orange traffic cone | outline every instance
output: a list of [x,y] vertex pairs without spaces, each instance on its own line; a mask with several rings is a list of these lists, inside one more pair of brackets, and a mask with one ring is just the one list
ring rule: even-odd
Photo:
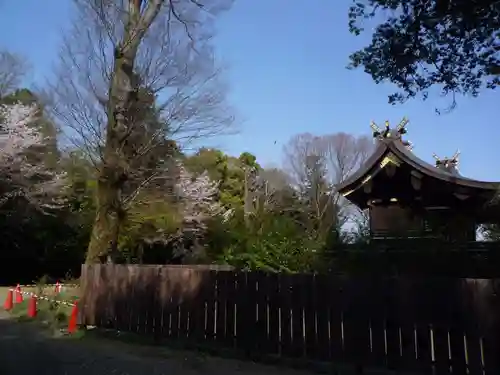
[[36,317],[37,313],[36,299],[35,295],[31,295],[31,297],[29,301],[28,310],[28,317],[32,318]]
[[4,305],[4,309],[7,311],[10,311],[13,307],[13,290],[11,289],[9,289]]
[[76,300],[74,303],[74,304],[69,321],[68,328],[68,333],[75,333],[77,329],[78,308],[77,302]]
[[18,304],[23,302],[23,297],[21,289],[20,284],[17,284],[16,290],[15,303]]

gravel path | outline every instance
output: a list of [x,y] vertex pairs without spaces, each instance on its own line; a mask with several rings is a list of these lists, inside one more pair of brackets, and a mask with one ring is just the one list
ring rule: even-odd
[[0,312],[0,375],[99,375],[158,375],[162,374],[177,375],[227,375],[231,374],[250,375],[307,375],[312,373],[304,371],[299,371],[255,364],[250,362],[244,362],[203,356],[199,353],[163,350],[159,348],[151,348],[141,347],[105,340],[75,340],[64,338],[53,338],[29,324],[17,323],[9,320],[4,312]]

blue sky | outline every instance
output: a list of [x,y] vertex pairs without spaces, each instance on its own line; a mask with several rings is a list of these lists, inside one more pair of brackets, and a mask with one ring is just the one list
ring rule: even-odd
[[[500,180],[500,126],[495,122],[499,114],[498,95],[495,91],[484,91],[479,98],[459,98],[458,106],[451,114],[437,115],[433,108],[446,106],[449,100],[433,96],[426,102],[416,99],[402,105],[392,106],[387,103],[387,95],[393,91],[391,85],[375,85],[363,71],[350,71],[345,69],[349,53],[366,43],[367,37],[353,37],[347,31],[347,9],[351,0],[309,0],[307,4],[285,0],[237,0],[232,10],[220,19],[218,36],[216,40],[218,56],[229,66],[228,79],[231,87],[230,100],[243,121],[238,135],[216,140],[217,145],[233,155],[246,151],[254,152],[263,165],[282,163],[282,145],[294,134],[304,132],[322,134],[342,131],[357,134],[370,134],[369,124],[371,119],[382,125],[385,119],[397,124],[404,115],[410,119],[408,139],[415,144],[414,153],[432,163],[432,152],[442,156],[451,156],[458,147],[462,151],[460,171],[468,177],[484,180]],[[70,0],[5,0],[0,3],[0,47],[25,54],[34,66],[32,80],[40,82],[49,73],[57,52],[61,33],[69,18]]]

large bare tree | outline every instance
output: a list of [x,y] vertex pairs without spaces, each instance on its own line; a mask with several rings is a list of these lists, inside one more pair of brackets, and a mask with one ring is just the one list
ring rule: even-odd
[[232,123],[233,117],[225,102],[225,90],[220,80],[212,43],[215,16],[230,6],[232,0],[75,0],[75,19],[72,28],[64,38],[56,78],[50,88],[52,111],[72,141],[87,152],[92,159],[98,171],[97,194],[97,212],[87,255],[87,262],[100,262],[116,250],[120,227],[130,200],[161,174],[157,167],[163,165],[171,152],[171,141],[184,142],[219,133]]
[[[284,147],[285,169],[289,174],[297,190],[309,189],[315,195],[310,199],[311,211],[315,221],[326,230],[328,226],[343,224],[352,213],[348,202],[336,193],[336,187],[359,168],[374,150],[373,140],[366,136],[357,137],[343,132],[319,136],[315,136],[309,133],[304,133],[293,136]],[[311,178],[310,173],[321,173],[315,178]],[[312,183],[319,186],[305,186]],[[329,217],[333,215],[337,217]]]
[[31,67],[25,58],[17,54],[6,51],[0,51],[0,98],[7,95],[19,87],[23,78],[24,78]]

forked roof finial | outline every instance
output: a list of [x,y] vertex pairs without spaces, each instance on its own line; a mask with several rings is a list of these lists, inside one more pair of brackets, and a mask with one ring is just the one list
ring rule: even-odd
[[434,159],[436,160],[435,165],[437,168],[445,170],[452,173],[457,174],[458,172],[459,160],[460,152],[458,149],[451,158],[447,157],[442,158],[438,157],[434,152],[433,155]]
[[402,141],[405,146],[411,151],[414,148],[411,142],[401,140],[403,135],[407,133],[406,126],[410,121],[405,117],[404,117],[399,123],[395,129],[395,131],[391,131],[390,124],[388,120],[385,121],[385,129],[381,129],[373,120],[369,123],[373,133],[373,137],[379,140],[389,139],[398,140]]

